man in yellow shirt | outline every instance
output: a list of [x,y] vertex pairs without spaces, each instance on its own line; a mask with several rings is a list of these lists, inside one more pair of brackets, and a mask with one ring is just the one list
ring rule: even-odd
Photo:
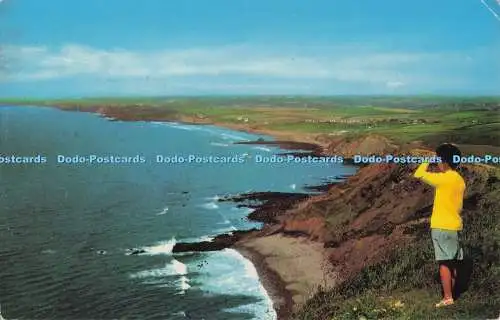
[[443,291],[443,299],[435,307],[440,307],[454,304],[453,293],[454,286],[457,275],[457,261],[463,260],[463,251],[460,245],[459,238],[459,233],[463,228],[460,214],[462,209],[465,186],[464,180],[457,171],[458,163],[454,162],[454,156],[461,156],[459,149],[455,146],[451,144],[443,144],[436,149],[436,154],[441,161],[438,165],[439,172],[427,172],[429,163],[422,163],[414,173],[414,177],[418,178],[435,188],[434,203],[431,218],[431,235],[435,253],[435,257],[439,264],[439,270]]

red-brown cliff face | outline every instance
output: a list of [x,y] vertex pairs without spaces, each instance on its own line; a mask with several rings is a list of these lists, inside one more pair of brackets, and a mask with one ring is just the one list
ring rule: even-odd
[[[365,266],[379,261],[398,244],[402,244],[412,238],[414,228],[428,228],[428,218],[431,212],[433,197],[433,190],[411,176],[416,168],[416,165],[374,164],[361,168],[356,175],[339,184],[332,186],[328,193],[311,198],[299,204],[281,216],[281,231],[287,233],[299,233],[307,236],[313,240],[323,242],[329,253],[332,262],[345,277],[355,273]],[[464,166],[460,171],[467,183],[467,193],[466,198],[471,199],[485,188],[488,182],[488,169],[476,166]]]

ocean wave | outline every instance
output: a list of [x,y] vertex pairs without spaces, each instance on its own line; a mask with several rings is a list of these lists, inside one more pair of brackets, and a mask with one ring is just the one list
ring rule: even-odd
[[217,229],[215,232],[218,234],[222,234],[233,233],[233,232],[238,230],[234,225],[230,225],[229,227]]
[[215,202],[217,202],[221,200],[226,200],[231,199],[239,195],[238,193],[233,194],[231,193],[227,193],[220,195],[218,194],[210,197],[206,197],[203,199]]
[[186,313],[184,311],[180,311],[178,312],[172,313],[173,316],[179,316],[186,317]]
[[174,269],[178,275],[186,275],[188,274],[188,270],[186,265],[183,263],[175,259],[173,259],[172,264]]
[[212,197],[206,197],[205,200],[218,201],[222,198],[218,195],[216,195]]
[[249,141],[249,140],[242,136],[233,134],[226,133],[222,133],[221,135],[220,133],[221,138],[225,140],[240,141]]
[[[199,276],[203,277],[202,283],[200,289],[207,294],[223,294],[240,295],[238,294],[251,295],[261,299],[257,304],[237,306],[239,307],[224,309],[228,312],[242,312],[254,314],[257,319],[275,319],[277,318],[272,301],[261,283],[256,269],[251,262],[234,249],[223,249],[225,250],[215,252],[206,258],[207,262],[203,273]],[[246,271],[242,275],[241,271],[242,269]]]
[[169,276],[185,276],[188,274],[188,270],[187,266],[183,263],[173,258],[170,263],[165,264],[165,266],[161,268],[150,269],[137,272],[130,275],[130,278],[137,279],[155,278],[159,278]]
[[179,242],[186,243],[195,243],[207,241],[211,241],[216,237],[214,236],[204,235],[206,236],[197,237],[185,238],[181,240],[179,240]]
[[[141,283],[151,285],[155,285],[159,287],[170,287],[175,286],[179,290],[176,294],[183,294],[191,287],[189,278],[187,277],[188,273],[188,269],[187,265],[173,258],[172,261],[161,268],[152,269],[148,270],[140,271],[136,273],[130,274],[130,279],[138,279],[145,280]],[[166,282],[164,278],[173,276],[179,276],[176,280],[172,282]]]
[[[277,315],[274,309],[272,300],[260,281],[258,273],[253,263],[249,260],[244,257],[237,251],[233,249],[228,249],[229,253],[230,254],[237,259],[240,259],[244,265],[245,274],[249,277],[259,282],[259,291],[260,295],[264,297],[265,304],[269,307],[264,311],[259,312],[258,319],[271,320],[277,319]],[[237,312],[235,313],[244,312],[255,312],[256,311],[254,307],[244,305],[234,308],[228,308],[224,311],[231,312]]]
[[168,123],[165,122],[155,121],[151,121],[147,123],[154,125],[155,126],[164,126]]
[[220,147],[229,147],[230,145],[225,143],[213,142],[211,142],[210,145]]
[[203,207],[204,209],[213,210],[217,209],[220,207],[214,202],[208,202],[210,203],[206,203],[200,206]]
[[295,190],[296,188],[296,184],[291,184],[290,187],[291,189]]
[[147,246],[137,249],[139,251],[144,251],[140,253],[142,254],[147,255],[159,255],[164,254],[168,255],[172,253],[173,248],[176,243],[176,240],[174,236],[171,240],[162,241],[157,243],[157,244],[151,246]]
[[169,207],[164,207],[162,211],[156,214],[157,215],[163,215],[167,213],[169,209]]
[[0,303],[0,320],[8,320],[6,319],[2,316],[1,305]]
[[254,149],[263,151],[270,152],[272,151],[270,148],[259,146],[252,148]]
[[246,215],[250,214],[251,213],[257,209],[252,208],[238,207],[231,207],[230,211],[237,211],[242,213]]
[[216,224],[222,225],[226,225],[231,224],[231,221],[227,219],[226,219],[223,221]]
[[171,122],[167,124],[169,127],[184,130],[189,131],[193,131],[201,129],[198,126],[194,125],[186,125],[175,122]]
[[181,276],[179,280],[177,280],[176,284],[177,284],[180,290],[177,294],[185,294],[186,290],[190,289],[191,287],[189,283],[189,279],[185,276]]

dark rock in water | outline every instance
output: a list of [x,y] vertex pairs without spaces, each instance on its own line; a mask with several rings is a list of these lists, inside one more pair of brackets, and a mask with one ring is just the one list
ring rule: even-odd
[[143,253],[147,252],[146,251],[142,249],[137,249],[133,250],[130,254],[131,255],[137,255]]
[[223,199],[219,199],[219,201],[229,201],[238,203],[237,207],[248,207],[246,208],[256,209],[248,215],[248,219],[254,221],[266,223],[277,223],[277,217],[292,207],[297,203],[310,197],[310,194],[300,193],[270,192],[255,192],[253,193],[242,194]]
[[126,250],[130,252],[127,254],[132,255],[136,255],[147,252],[143,249],[128,249]]
[[226,244],[222,242],[202,241],[204,242],[192,243],[179,243],[175,244],[173,249],[173,253],[186,252],[197,252],[212,251],[216,251],[224,249],[230,246],[233,243],[228,243]]
[[344,181],[350,177],[349,175],[337,175],[339,176],[335,176],[335,180],[333,181],[326,181],[324,184],[318,185],[305,186],[304,189],[309,191],[320,192],[325,193],[323,192],[328,192],[331,188]]
[[184,243],[180,242],[175,244],[172,251],[173,253],[186,252],[194,252],[217,251],[222,250],[230,247],[238,241],[244,236],[252,232],[258,231],[258,229],[253,229],[246,231],[236,231],[230,234],[224,234],[216,236],[212,241],[205,241],[193,243]]

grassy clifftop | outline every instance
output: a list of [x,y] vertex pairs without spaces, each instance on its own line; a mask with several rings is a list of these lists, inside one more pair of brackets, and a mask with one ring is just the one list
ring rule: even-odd
[[464,219],[464,244],[468,260],[464,263],[463,274],[468,273],[467,267],[472,263],[472,273],[468,289],[465,282],[461,287],[466,290],[454,306],[437,310],[433,307],[439,297],[440,290],[432,248],[426,227],[422,224],[417,224],[408,230],[413,240],[408,243],[402,243],[396,246],[386,258],[375,264],[364,268],[357,274],[333,290],[318,292],[303,308],[296,316],[297,319],[419,319],[496,319],[500,313],[500,246],[500,184],[494,175],[487,180],[481,193],[471,197],[465,202]]

